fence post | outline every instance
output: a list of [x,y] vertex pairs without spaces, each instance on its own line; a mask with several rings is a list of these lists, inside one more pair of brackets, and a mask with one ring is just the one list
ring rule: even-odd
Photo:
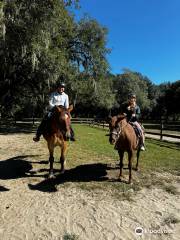
[[32,123],[33,127],[35,123],[35,118],[33,114]]
[[163,128],[164,128],[163,124],[163,120],[161,118],[161,124],[160,128],[161,126],[160,131],[160,140],[163,140]]

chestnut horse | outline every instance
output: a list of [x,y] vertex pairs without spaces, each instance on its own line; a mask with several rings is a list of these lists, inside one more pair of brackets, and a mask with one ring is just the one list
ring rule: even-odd
[[47,142],[47,144],[49,152],[49,157],[50,167],[49,174],[49,178],[53,178],[54,176],[53,170],[54,156],[54,147],[59,146],[61,150],[60,162],[61,164],[61,172],[64,172],[65,168],[64,166],[65,162],[65,155],[67,148],[67,140],[66,142],[67,137],[70,137],[70,112],[72,111],[73,107],[71,106],[67,109],[66,109],[62,106],[55,106],[52,111],[52,115],[48,121],[48,126],[46,130],[44,131],[43,136]]
[[129,178],[129,183],[131,183],[132,175],[132,162],[134,155],[134,154],[137,149],[137,157],[136,170],[138,170],[138,163],[140,152],[139,140],[131,124],[127,122],[125,114],[121,114],[110,118],[109,127],[110,132],[109,137],[109,141],[111,144],[115,144],[115,149],[119,151],[118,152],[120,159],[120,173],[119,177],[121,181],[123,165],[123,160],[124,152],[128,152],[128,158]]

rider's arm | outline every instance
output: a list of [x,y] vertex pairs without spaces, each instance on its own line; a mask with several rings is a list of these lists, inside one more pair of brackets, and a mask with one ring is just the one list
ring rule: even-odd
[[69,107],[69,98],[67,94],[66,95],[64,105],[64,106],[67,110]]
[[140,108],[141,107],[137,106],[135,108],[135,115],[136,121],[138,121],[140,117],[141,111],[140,113]]
[[51,109],[55,106],[54,101],[54,94],[53,92],[50,96],[49,101],[49,108]]

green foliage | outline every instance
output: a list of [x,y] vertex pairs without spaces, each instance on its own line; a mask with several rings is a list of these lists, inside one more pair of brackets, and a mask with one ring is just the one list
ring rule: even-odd
[[106,59],[106,55],[109,51],[108,49],[104,48],[104,47],[106,43],[106,39],[105,37],[107,33],[107,29],[99,25],[96,20],[90,19],[86,17],[86,18],[82,19],[79,24],[78,27],[78,36],[79,42],[82,44],[79,44],[79,52],[83,52],[83,59],[80,58],[78,59],[81,63],[87,72],[94,73],[94,77],[98,77],[96,76],[100,74],[106,73],[106,72],[108,65]]
[[157,100],[157,105],[155,109],[154,108],[154,112],[158,114],[159,112],[160,116],[161,116],[166,119],[170,118],[174,120],[178,120],[180,116],[180,109],[178,106],[178,104],[180,100],[180,80],[177,81],[173,83],[171,83],[161,84],[159,87],[161,92]]
[[79,0],[10,0],[0,1],[0,112],[2,116],[8,115],[12,116],[19,115],[32,117],[32,115],[42,116],[48,103],[48,95],[53,90],[59,78],[63,78],[67,86],[67,92],[78,113],[92,116],[102,112],[106,115],[113,108],[118,108],[122,103],[126,101],[129,92],[135,92],[137,96],[137,101],[140,106],[144,116],[162,117],[160,116],[172,117],[176,120],[180,115],[179,110],[176,103],[179,102],[179,81],[173,84],[165,84],[158,86],[154,85],[148,78],[140,73],[125,69],[123,74],[114,75],[109,73],[109,65],[107,59],[107,55],[111,51],[106,47],[107,39],[108,29],[100,25],[96,20],[86,16],[76,23],[71,10],[74,8],[79,8]]
[[137,101],[140,106],[141,106],[142,110],[149,108],[150,104],[150,102],[148,96],[148,86],[146,81],[144,77],[139,73],[130,71],[131,70],[124,70],[126,71],[122,74],[114,78],[114,87],[116,90],[116,98],[119,105],[127,101],[129,92],[130,93],[135,93],[137,97]]
[[[1,43],[0,48],[1,64],[0,68],[2,75],[0,82],[0,93],[2,97],[0,98],[1,109],[13,115],[28,104],[33,104],[33,107],[39,112],[38,106],[43,109],[47,104],[48,94],[53,88],[59,77],[63,76],[69,88],[69,95],[73,102],[76,102],[76,96],[78,96],[78,101],[83,102],[84,95],[80,92],[88,86],[93,86],[92,92],[95,91],[98,99],[101,99],[101,103],[104,101],[101,97],[100,92],[95,90],[96,83],[101,81],[107,70],[108,66],[106,55],[108,51],[105,46],[107,30],[99,25],[96,21],[89,18],[84,18],[78,23],[75,22],[73,16],[69,10],[73,6],[78,7],[78,0],[71,1],[69,0],[64,1],[54,0],[37,1],[25,0],[20,1],[16,0],[5,1],[0,6],[1,32],[0,39]],[[81,76],[82,72],[86,74],[85,85],[81,81]]]

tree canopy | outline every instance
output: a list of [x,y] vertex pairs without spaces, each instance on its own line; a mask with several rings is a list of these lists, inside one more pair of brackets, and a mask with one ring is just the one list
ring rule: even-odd
[[[95,20],[88,18],[84,18],[76,22],[68,8],[79,1],[68,1],[50,0],[40,1],[24,0],[20,1],[16,0],[8,1],[1,1],[1,34],[0,38],[1,44],[0,50],[1,58],[1,73],[3,73],[0,80],[1,92],[1,111],[13,114],[24,109],[26,105],[33,106],[39,110],[40,108],[44,109],[45,105],[47,104],[48,94],[55,85],[59,78],[63,78],[69,87],[68,92],[73,102],[84,100],[79,98],[84,96],[80,92],[85,87],[90,86],[91,94],[99,98],[99,85],[108,68],[108,63],[106,59],[106,55],[109,51],[106,47],[106,39],[107,29],[103,27]],[[86,77],[82,81],[82,76]],[[101,105],[103,101],[101,98]]]
[[55,87],[56,83],[61,79],[67,84],[67,92],[76,110],[76,114],[94,115],[98,112],[107,113],[114,107],[119,107],[127,98],[128,92],[136,92],[138,103],[144,112],[148,116],[158,115],[159,113],[176,117],[180,116],[178,107],[171,107],[171,101],[175,102],[179,101],[179,81],[172,84],[166,84],[158,86],[153,84],[147,77],[138,72],[134,72],[128,69],[124,69],[124,73],[115,75],[110,72],[110,67],[106,56],[111,52],[107,47],[107,41],[108,29],[100,25],[96,20],[86,16],[79,21],[75,20],[72,9],[79,7],[80,3],[78,0],[0,0],[0,114],[3,116],[33,116],[31,115],[42,116],[46,108],[49,94]]

